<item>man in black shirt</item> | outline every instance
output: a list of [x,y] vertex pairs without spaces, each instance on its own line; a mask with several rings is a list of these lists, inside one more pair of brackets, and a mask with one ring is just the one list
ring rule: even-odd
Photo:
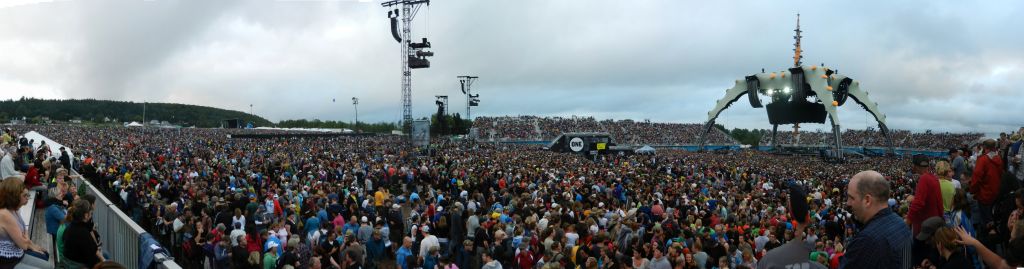
[[244,268],[244,265],[246,265],[249,254],[246,248],[247,244],[246,237],[243,236],[238,239],[238,245],[232,247],[231,254],[231,260],[234,268]]

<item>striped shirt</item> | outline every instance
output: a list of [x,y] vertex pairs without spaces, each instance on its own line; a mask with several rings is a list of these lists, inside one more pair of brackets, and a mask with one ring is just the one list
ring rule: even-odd
[[[0,257],[5,258],[21,258],[24,254],[24,250],[17,246],[13,239],[9,233],[5,233],[2,235],[0,235]],[[13,215],[18,223],[22,233],[26,232],[25,228],[25,224],[23,220],[20,215],[16,211],[12,210],[6,210],[12,215]]]
[[912,235],[909,228],[899,216],[892,212],[888,207],[877,213],[874,217],[865,224],[861,226],[861,230],[850,240],[846,253],[841,257],[840,268],[902,269],[910,267]]

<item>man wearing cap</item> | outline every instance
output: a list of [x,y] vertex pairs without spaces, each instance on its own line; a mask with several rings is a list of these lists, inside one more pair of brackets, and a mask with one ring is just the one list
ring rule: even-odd
[[361,244],[366,244],[370,239],[374,228],[370,226],[368,216],[362,216],[360,220],[360,226],[357,231],[357,238]]
[[840,268],[869,268],[873,269],[892,268],[910,268],[911,232],[905,223],[887,206],[886,202],[890,194],[890,184],[880,173],[873,171],[864,171],[855,175],[848,184],[846,193],[847,197],[847,204],[860,230],[856,235],[849,239],[847,250],[840,260]]
[[928,218],[937,216],[941,217],[943,212],[943,204],[940,184],[937,177],[930,171],[927,157],[923,155],[913,155],[912,170],[913,174],[919,175],[914,197],[906,217],[906,222],[911,225],[913,234],[920,232],[922,222]]
[[423,238],[420,243],[419,253],[418,257],[426,257],[429,253],[430,247],[436,247],[440,250],[440,243],[438,238],[434,235],[430,233],[430,228],[426,225],[422,225],[420,228]]
[[263,262],[263,269],[272,269],[276,268],[277,261],[278,257],[279,248],[279,244],[275,242],[268,242],[267,246],[267,250],[264,255]]
[[826,267],[816,262],[810,261],[808,257],[812,249],[811,245],[805,244],[803,238],[805,234],[804,230],[807,226],[810,220],[808,212],[808,206],[805,193],[802,186],[792,184],[789,188],[789,207],[790,217],[797,223],[794,227],[794,237],[785,244],[769,251],[757,264],[757,269],[786,268],[816,268],[825,269]]
[[980,209],[979,214],[982,226],[978,228],[979,234],[986,234],[988,230],[988,224],[992,219],[992,207],[995,200],[999,194],[1001,174],[1004,169],[1003,159],[998,154],[995,140],[989,139],[982,143],[984,150],[982,154],[977,159],[968,190],[973,194],[979,205]]

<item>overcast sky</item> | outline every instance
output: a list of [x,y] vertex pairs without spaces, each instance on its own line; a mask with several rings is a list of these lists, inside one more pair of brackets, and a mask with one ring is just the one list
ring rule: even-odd
[[[599,119],[626,119],[699,123],[733,81],[762,70],[777,71],[791,66],[795,13],[801,13],[805,64],[825,64],[859,81],[888,117],[890,129],[998,132],[1024,126],[1024,89],[1024,36],[1018,28],[1024,24],[1024,3],[1017,1],[845,1],[781,2],[771,1],[557,1],[523,0],[510,1],[440,0],[420,11],[413,25],[413,38],[428,37],[433,46],[432,68],[413,70],[413,113],[418,119],[435,111],[433,95],[451,95],[451,110],[465,114],[465,98],[459,90],[458,75],[480,76],[473,89],[483,99],[472,115],[591,115]],[[0,98],[86,98],[194,104],[246,111],[252,103],[255,113],[271,120],[306,118],[351,121],[354,113],[350,98],[360,97],[359,114],[361,121],[397,121],[401,118],[399,45],[391,38],[386,10],[378,1],[68,1],[0,0]],[[770,128],[764,109],[751,109],[744,97],[717,120],[728,127]],[[842,126],[858,129],[874,124],[869,115],[852,102],[840,108]],[[828,129],[828,125],[805,125],[803,130]]]

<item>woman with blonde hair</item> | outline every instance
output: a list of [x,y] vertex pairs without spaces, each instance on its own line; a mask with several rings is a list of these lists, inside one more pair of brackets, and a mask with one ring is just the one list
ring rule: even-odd
[[242,268],[255,269],[259,269],[261,260],[260,253],[257,251],[251,251],[250,253],[249,251],[249,256],[247,262],[247,266]]
[[954,173],[949,163],[945,161],[938,161],[935,166],[935,173],[939,180],[939,184],[943,207],[943,212],[948,212],[952,210],[952,202],[954,194],[957,188],[952,181],[952,177]]

